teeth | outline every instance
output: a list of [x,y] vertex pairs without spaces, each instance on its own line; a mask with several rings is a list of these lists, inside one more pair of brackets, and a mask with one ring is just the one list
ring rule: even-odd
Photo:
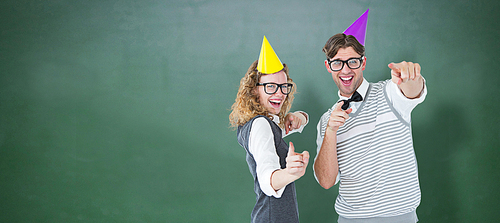
[[350,77],[340,77],[341,79],[345,81],[350,80],[353,78],[352,76]]

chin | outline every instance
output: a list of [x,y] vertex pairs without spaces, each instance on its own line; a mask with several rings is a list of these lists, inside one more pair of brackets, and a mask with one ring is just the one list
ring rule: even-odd
[[276,115],[278,115],[280,111],[281,110],[275,111],[277,110],[271,110],[271,112],[269,113]]

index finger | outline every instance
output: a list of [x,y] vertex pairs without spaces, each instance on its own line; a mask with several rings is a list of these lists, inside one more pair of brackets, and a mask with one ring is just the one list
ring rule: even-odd
[[344,101],[340,101],[340,103],[339,101],[333,111],[342,111],[342,108],[341,108],[344,103]]
[[401,71],[401,67],[397,64],[392,62],[393,63],[388,64],[388,67],[392,70],[397,71],[395,72],[399,72]]

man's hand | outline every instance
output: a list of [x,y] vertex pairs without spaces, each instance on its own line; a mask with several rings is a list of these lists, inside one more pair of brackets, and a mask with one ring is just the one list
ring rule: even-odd
[[335,108],[330,115],[329,122],[328,120],[327,130],[329,129],[335,132],[339,129],[340,125],[341,127],[349,117],[349,115],[352,111],[352,108],[350,108],[344,111],[341,108],[344,103],[343,101],[342,101],[338,103]]
[[408,82],[410,80],[412,81],[417,79],[422,76],[421,75],[420,73],[421,69],[420,65],[418,63],[414,63],[404,61],[400,63],[390,63],[388,66],[391,70],[392,81],[398,85]]
[[400,63],[391,63],[387,66],[391,69],[391,79],[394,83],[398,85],[401,90],[406,97],[411,99],[414,98],[418,98],[423,89],[423,79],[421,75],[421,68],[419,64],[410,62],[404,61]]

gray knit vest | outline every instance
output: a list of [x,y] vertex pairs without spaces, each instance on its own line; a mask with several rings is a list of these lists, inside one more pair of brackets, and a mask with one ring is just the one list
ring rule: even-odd
[[262,192],[259,186],[256,171],[256,162],[248,147],[250,133],[253,121],[257,118],[264,117],[269,123],[273,131],[276,150],[277,155],[279,156],[281,169],[286,168],[286,158],[288,151],[288,146],[282,137],[282,131],[279,126],[267,117],[263,116],[256,116],[244,125],[238,127],[237,134],[238,142],[246,151],[246,160],[250,171],[254,179],[254,191],[256,195],[256,203],[251,214],[251,222],[273,223],[277,223],[281,222],[286,223],[290,223],[299,222],[298,211],[298,206],[297,202],[294,182],[287,185],[280,199],[272,196],[268,196]]

